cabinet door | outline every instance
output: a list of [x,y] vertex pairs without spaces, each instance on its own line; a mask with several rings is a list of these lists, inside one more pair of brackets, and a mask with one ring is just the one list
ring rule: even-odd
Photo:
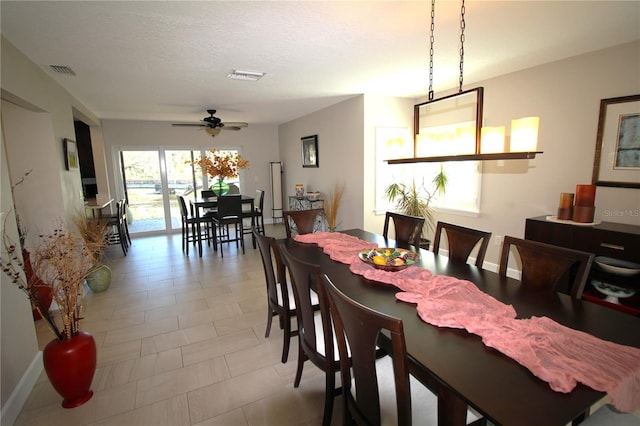
[[568,248],[573,248],[573,227],[568,225],[531,219],[527,219],[525,229],[525,239],[527,239]]

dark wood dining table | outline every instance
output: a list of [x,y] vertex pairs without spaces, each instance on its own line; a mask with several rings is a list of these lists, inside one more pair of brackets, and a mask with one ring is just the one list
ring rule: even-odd
[[[198,235],[201,235],[201,226],[199,218],[200,218],[201,209],[217,207],[218,202],[216,197],[201,198],[189,199],[192,213],[197,219],[197,229]],[[252,222],[252,227],[255,223],[254,212],[254,197],[245,195],[241,195],[241,200],[242,204],[250,205],[251,218]],[[198,238],[198,246],[199,256],[202,257],[202,242],[200,238]],[[252,236],[253,249],[256,249],[256,242],[254,237]]]
[[[306,261],[317,264],[343,292],[360,303],[403,320],[411,373],[438,395],[438,425],[465,425],[467,405],[472,407],[496,425],[565,425],[580,416],[606,395],[579,383],[569,394],[552,391],[549,384],[533,375],[529,370],[504,354],[484,345],[480,337],[464,330],[433,326],[423,321],[417,314],[416,305],[398,301],[394,296],[398,289],[390,285],[368,280],[351,272],[348,265],[333,261],[317,245],[300,243],[290,239],[279,240],[294,255]],[[640,348],[640,318],[616,311],[585,301],[573,299],[566,294],[543,292],[522,286],[520,281],[458,261],[420,249],[419,267],[427,268],[434,274],[451,276],[473,282],[479,289],[505,304],[513,305],[519,318],[545,316],[567,327],[585,332],[602,339],[625,345]],[[379,247],[396,247],[394,240],[385,240],[382,236],[359,229],[342,231],[366,241],[377,243]],[[385,339],[382,335],[381,346],[385,347]]]

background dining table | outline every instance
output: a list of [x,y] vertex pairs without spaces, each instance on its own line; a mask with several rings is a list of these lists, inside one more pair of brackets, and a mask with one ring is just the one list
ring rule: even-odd
[[[189,200],[192,214],[198,219],[200,218],[201,209],[210,208],[216,208],[218,203],[217,197],[212,197],[204,198],[200,197],[198,198],[190,198]],[[252,227],[254,224],[254,197],[245,195],[241,195],[241,200],[242,204],[250,205],[250,209],[252,220]],[[198,244],[199,256],[202,257],[202,244],[201,239],[198,239]],[[200,221],[196,220],[198,235],[201,235],[201,228]],[[254,237],[252,236],[253,249],[256,249],[256,242]]]
[[[286,245],[288,251],[303,260],[320,265],[321,269],[345,294],[364,305],[403,320],[411,373],[438,395],[438,425],[465,425],[467,404],[497,425],[564,425],[579,417],[606,394],[579,383],[569,394],[553,391],[548,383],[536,377],[526,368],[502,353],[484,345],[481,338],[464,330],[433,326],[423,321],[417,314],[416,305],[399,301],[394,296],[399,290],[394,286],[370,280],[351,272],[349,265],[334,261],[315,244],[300,243],[290,239],[282,239],[278,243]],[[520,281],[461,262],[421,249],[417,266],[428,269],[434,274],[451,276],[472,282],[483,292],[503,303],[514,307],[518,318],[547,317],[564,326],[619,344],[640,348],[640,318],[635,317],[585,301],[573,299],[565,294],[544,292],[521,285]],[[342,232],[376,244],[380,247],[395,247],[394,240],[385,240],[382,236],[359,229],[353,229]],[[380,345],[385,345],[384,335]]]

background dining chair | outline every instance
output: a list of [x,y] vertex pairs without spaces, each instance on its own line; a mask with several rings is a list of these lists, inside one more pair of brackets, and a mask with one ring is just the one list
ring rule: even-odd
[[[265,232],[264,227],[264,218],[263,214],[264,206],[264,197],[265,191],[257,188],[253,203],[253,212],[251,208],[244,208],[247,206],[243,206],[243,218],[247,219],[251,219],[251,226],[245,229],[245,233],[251,233],[253,232],[252,228],[255,226],[258,232],[262,234],[266,233]],[[255,238],[254,241],[254,249],[255,247]]]
[[275,238],[261,234],[256,227],[251,227],[252,231],[260,252],[264,270],[267,290],[268,310],[267,323],[265,337],[269,337],[273,317],[278,315],[280,327],[283,331],[283,339],[282,363],[287,363],[291,337],[298,334],[297,330],[291,330],[291,319],[296,316],[296,310],[295,299],[292,286],[287,282],[285,269],[276,240]]
[[125,218],[126,213],[125,200],[121,198],[116,205],[116,214],[108,219],[105,227],[106,231],[105,236],[105,241],[107,245],[120,245],[125,256],[127,255],[129,245],[127,231],[125,228],[126,225]]
[[[403,324],[402,320],[371,309],[353,300],[337,288],[325,273],[322,277],[322,284],[329,300],[331,317],[333,321],[339,354],[343,401],[343,424],[372,425],[390,424],[399,425],[411,425],[414,418],[416,424],[438,424],[438,400],[436,395],[410,374]],[[390,355],[380,359],[378,349],[378,335],[383,332],[391,337]],[[467,410],[467,422],[476,425],[486,424],[485,419],[479,418],[474,412]]]
[[[236,248],[240,242],[243,254],[245,253],[244,235],[244,231],[242,213],[242,203],[240,195],[226,195],[217,198],[217,212],[210,217],[214,225],[213,230],[214,248],[216,249],[219,242],[220,246],[221,257],[224,257],[223,248],[223,243],[236,242]],[[235,233],[233,239],[228,225],[233,225]],[[223,233],[226,232],[226,237]]]
[[448,256],[449,258],[467,262],[472,250],[480,243],[476,256],[475,265],[481,268],[483,264],[486,253],[492,232],[483,231],[443,222],[438,221],[436,227],[433,245],[433,252],[438,255],[443,230],[445,231],[448,244]]
[[319,209],[297,210],[293,210],[283,211],[283,216],[287,238],[291,238],[294,232],[298,234],[302,234],[313,233],[315,224],[318,217],[324,213],[324,209],[320,208]]
[[[194,217],[187,208],[185,198],[181,195],[177,195],[176,197],[178,201],[181,217],[182,249],[188,256],[189,252],[189,242],[194,244],[198,243],[200,244],[204,238],[209,246],[212,238],[211,233],[211,217]],[[200,233],[198,233],[198,222],[200,225]]]
[[593,254],[530,240],[522,239],[505,235],[502,247],[499,270],[499,275],[506,276],[510,251],[512,246],[516,248],[520,258],[522,275],[521,280],[523,285],[540,287],[569,294],[575,298],[581,298],[594,256]]
[[415,245],[416,249],[420,247],[420,239],[422,234],[422,230],[426,219],[422,217],[410,216],[393,212],[386,212],[383,230],[383,236],[386,240],[388,237],[389,225],[392,220],[395,233],[395,240],[400,243]]
[[[280,245],[284,263],[289,272],[294,291],[297,314],[299,348],[296,374],[293,387],[299,387],[303,370],[304,362],[308,360],[325,373],[325,399],[323,419],[323,426],[330,426],[335,396],[340,394],[342,388],[336,388],[336,375],[340,368],[340,361],[338,357],[338,352],[334,345],[334,336],[329,309],[329,302],[321,282],[320,267],[297,258],[288,252],[285,245]],[[312,303],[317,294],[319,309],[318,315]]]

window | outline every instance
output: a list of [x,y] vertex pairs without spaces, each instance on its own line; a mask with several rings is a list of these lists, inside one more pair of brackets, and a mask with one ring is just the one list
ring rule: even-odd
[[376,128],[376,186],[375,190],[376,202],[376,214],[383,214],[388,210],[394,210],[395,204],[384,197],[384,189],[392,182],[403,182],[410,185],[414,181],[419,188],[422,184],[429,192],[433,187],[433,179],[442,166],[448,180],[447,188],[444,195],[436,195],[432,203],[441,210],[471,214],[479,214],[481,177],[481,162],[475,161],[469,161],[438,163],[421,163],[390,165],[385,161],[392,158],[405,158],[413,156],[413,145],[408,128]]

